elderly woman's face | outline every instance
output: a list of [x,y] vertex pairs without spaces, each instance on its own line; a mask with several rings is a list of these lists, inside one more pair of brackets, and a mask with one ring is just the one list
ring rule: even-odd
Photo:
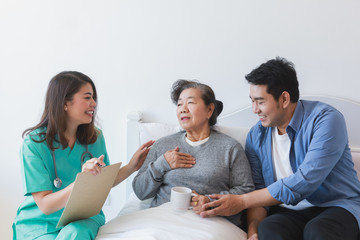
[[179,97],[177,105],[177,115],[179,123],[183,129],[187,131],[191,130],[195,130],[195,131],[203,129],[205,127],[209,127],[209,119],[212,115],[213,109],[212,105],[206,106],[202,98],[201,97],[201,93],[199,89],[193,88],[189,88],[182,91]]

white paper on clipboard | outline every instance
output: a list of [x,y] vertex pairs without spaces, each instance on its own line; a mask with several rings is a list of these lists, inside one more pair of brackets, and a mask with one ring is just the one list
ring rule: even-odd
[[70,222],[82,219],[86,219],[99,214],[113,185],[114,182],[121,165],[121,162],[101,168],[103,169],[100,174],[96,175],[86,172],[78,173],[75,180],[74,186],[56,228],[64,226]]

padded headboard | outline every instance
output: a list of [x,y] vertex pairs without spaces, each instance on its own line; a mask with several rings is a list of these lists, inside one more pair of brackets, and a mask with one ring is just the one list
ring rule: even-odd
[[[360,126],[358,122],[360,118],[360,103],[347,99],[336,97],[316,95],[302,95],[301,99],[320,101],[327,103],[338,109],[344,115],[347,126],[349,138],[349,144],[352,152],[356,170],[357,168],[359,179],[360,177]],[[128,114],[127,131],[127,159],[130,159],[140,145],[140,138],[154,139],[155,140],[164,135],[181,130],[178,125],[162,123],[146,123],[146,119],[143,119],[142,112],[133,112]],[[246,135],[249,129],[258,121],[258,117],[253,113],[251,105],[249,105],[233,112],[219,117],[216,128],[221,131],[235,138],[244,146]],[[132,191],[132,180],[136,173],[135,173],[127,179],[126,195],[129,196]]]

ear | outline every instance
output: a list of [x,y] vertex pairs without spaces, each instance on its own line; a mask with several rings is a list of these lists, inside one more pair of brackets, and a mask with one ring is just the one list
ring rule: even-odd
[[68,109],[66,102],[64,105],[64,111],[67,111]]
[[215,107],[214,103],[211,103],[208,107],[208,119],[210,119],[214,111]]
[[279,103],[281,107],[285,109],[286,108],[290,105],[291,102],[290,95],[287,91],[286,91],[282,92],[282,93],[279,98]]

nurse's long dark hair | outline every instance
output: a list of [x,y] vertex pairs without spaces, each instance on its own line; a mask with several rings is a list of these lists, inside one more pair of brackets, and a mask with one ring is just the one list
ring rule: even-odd
[[[95,102],[97,102],[97,95],[95,86],[92,80],[84,74],[74,71],[64,71],[53,77],[49,83],[46,95],[45,106],[40,122],[35,126],[27,129],[23,132],[22,136],[28,135],[33,131],[39,128],[44,128],[44,131],[39,133],[40,140],[32,139],[37,142],[41,142],[46,141],[51,150],[58,148],[53,145],[55,141],[60,143],[64,150],[68,145],[64,133],[66,129],[66,117],[64,107],[65,103],[72,100],[74,95],[79,91],[81,87],[87,83],[91,83],[93,90],[93,97]],[[94,124],[95,112],[91,123],[79,125],[76,135],[77,135],[77,140],[82,144],[91,144],[95,142],[99,133]],[[57,135],[58,133],[58,137],[54,137]]]

